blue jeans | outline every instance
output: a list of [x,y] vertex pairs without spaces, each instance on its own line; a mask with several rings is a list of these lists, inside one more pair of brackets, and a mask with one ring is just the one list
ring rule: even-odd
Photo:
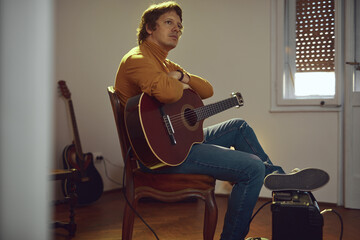
[[[204,174],[212,176],[217,179],[234,183],[233,188],[228,201],[228,208],[225,217],[221,240],[240,240],[244,239],[249,230],[248,224],[259,195],[265,175],[277,171],[280,173],[284,173],[281,167],[274,166],[260,145],[252,128],[243,119],[233,119],[205,128],[204,132],[205,141],[201,144],[197,144],[193,145],[187,158],[181,165],[175,167],[171,167],[155,170],[149,170],[140,164],[143,171],[155,173],[175,173]],[[229,148],[234,147],[235,151]]]

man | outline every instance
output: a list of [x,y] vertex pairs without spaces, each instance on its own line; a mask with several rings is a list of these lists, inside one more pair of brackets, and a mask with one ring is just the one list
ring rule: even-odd
[[[284,174],[282,167],[274,166],[260,145],[252,128],[243,119],[233,119],[204,129],[204,143],[193,145],[187,158],[181,165],[153,170],[148,169],[140,163],[141,169],[146,172],[159,173],[175,173],[204,174],[212,176],[220,180],[228,181],[234,184],[228,203],[221,239],[226,240],[244,239],[249,229],[249,222],[261,188],[266,175],[274,172]],[[182,97],[183,89],[190,88],[197,92],[202,99],[208,98],[213,95],[213,88],[207,80],[187,72],[178,65],[166,59],[168,52],[177,46],[183,30],[182,19],[182,10],[176,2],[166,2],[150,6],[143,14],[138,31],[138,46],[129,51],[122,59],[116,77],[115,88],[120,94],[121,102],[124,106],[129,98],[144,92],[163,103],[170,103],[178,101]],[[277,188],[277,177],[270,183]],[[230,147],[236,149],[231,151]]]

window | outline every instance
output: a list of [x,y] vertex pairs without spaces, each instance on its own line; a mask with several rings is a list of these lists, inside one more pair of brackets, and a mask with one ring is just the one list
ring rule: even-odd
[[271,32],[272,80],[272,110],[289,108],[293,110],[297,108],[302,110],[306,109],[313,110],[323,110],[330,107],[333,109],[340,104],[340,92],[341,86],[340,75],[343,61],[339,61],[342,55],[341,50],[341,28],[337,29],[340,24],[340,20],[341,0],[272,0]]

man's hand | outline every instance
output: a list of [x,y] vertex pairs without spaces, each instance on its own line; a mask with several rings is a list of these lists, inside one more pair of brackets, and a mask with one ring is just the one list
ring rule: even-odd
[[183,89],[191,89],[191,88],[188,84],[184,83],[182,83],[183,85]]
[[[179,80],[181,78],[182,74],[181,72],[177,71],[172,71],[168,73],[168,76]],[[190,78],[189,77],[186,73],[183,73],[183,80],[182,78],[181,82],[186,84],[189,83]]]

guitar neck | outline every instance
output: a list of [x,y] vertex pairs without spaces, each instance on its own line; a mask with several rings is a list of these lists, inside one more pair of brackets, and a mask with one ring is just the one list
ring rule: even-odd
[[193,111],[195,112],[197,117],[197,121],[200,121],[219,113],[224,111],[233,107],[240,106],[238,99],[234,95],[234,97],[229,98],[218,102],[203,106],[196,109]]
[[76,150],[76,152],[79,158],[82,160],[83,156],[82,148],[81,146],[80,139],[78,131],[77,123],[76,123],[74,107],[73,106],[71,98],[70,100],[69,98],[68,103],[70,113],[73,130],[74,138],[74,142]]

